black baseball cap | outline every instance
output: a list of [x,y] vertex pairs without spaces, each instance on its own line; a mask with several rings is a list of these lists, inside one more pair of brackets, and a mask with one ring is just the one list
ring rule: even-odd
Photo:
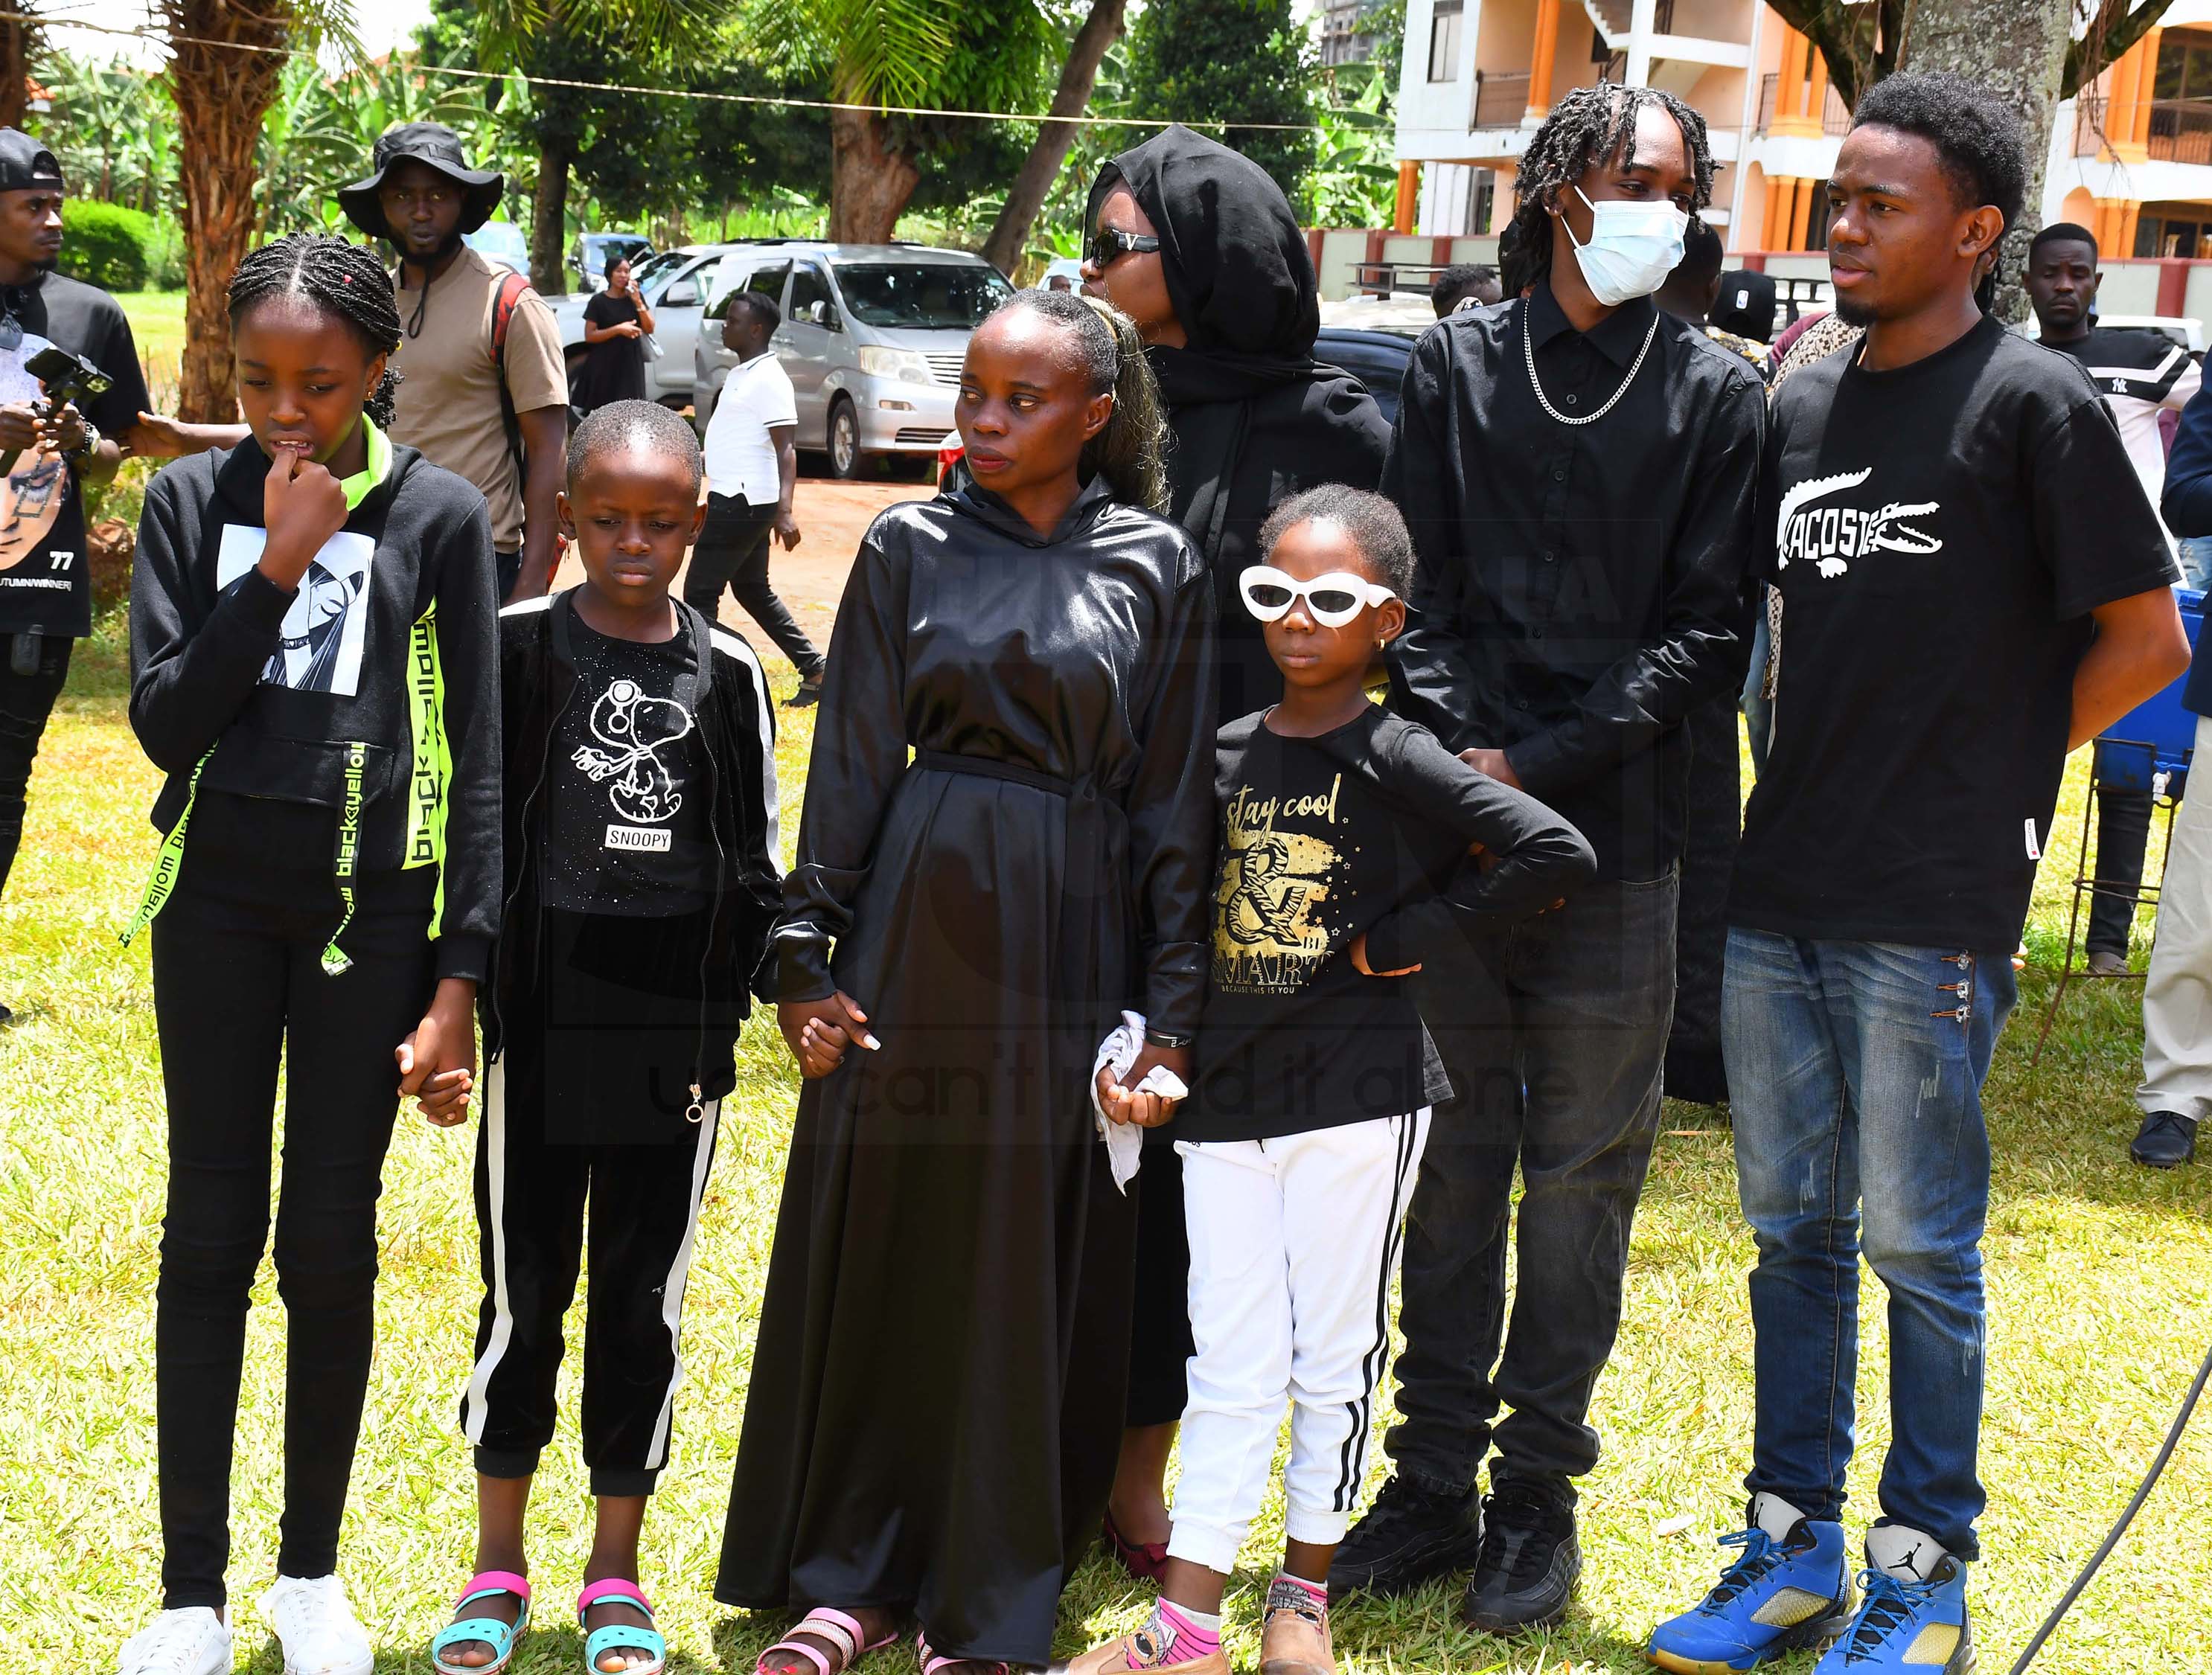
[[505,183],[499,172],[471,169],[466,164],[459,137],[452,129],[437,123],[416,122],[397,125],[379,137],[373,149],[374,174],[341,189],[337,195],[341,206],[353,224],[374,239],[391,236],[378,195],[390,170],[406,161],[421,162],[468,189],[458,228],[462,234],[477,230],[487,221],[501,200]]
[[40,189],[59,189],[64,185],[61,168],[54,154],[40,141],[15,128],[0,128],[0,191]]

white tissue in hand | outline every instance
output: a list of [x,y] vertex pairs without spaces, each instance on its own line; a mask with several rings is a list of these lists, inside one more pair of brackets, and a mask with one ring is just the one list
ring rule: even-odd
[[[1121,1024],[1104,1039],[1095,1061],[1091,1081],[1095,1124],[1109,1152],[1109,1164],[1117,1189],[1123,1192],[1140,1168],[1143,1130],[1134,1124],[1114,1120],[1107,1113],[1098,1094],[1097,1081],[1098,1071],[1110,1068],[1117,1083],[1126,1075],[1141,1053],[1147,1020],[1141,1015],[1124,1010]],[[1188,1097],[1188,1089],[1181,1077],[1164,1065],[1155,1065],[1130,1092],[1149,1092],[1174,1101]]]

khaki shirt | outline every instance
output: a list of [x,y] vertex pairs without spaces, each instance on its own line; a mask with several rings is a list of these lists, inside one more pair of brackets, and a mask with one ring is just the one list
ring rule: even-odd
[[[491,316],[500,280],[508,270],[465,246],[451,266],[431,282],[424,317],[415,319],[423,293],[402,287],[396,291],[404,337],[392,363],[401,377],[391,437],[417,448],[428,459],[474,483],[488,501],[496,549],[512,553],[521,546],[525,506],[501,419],[498,373],[490,359]],[[510,318],[504,356],[507,385],[517,414],[568,404],[568,386],[558,329],[550,309],[534,290],[526,290]]]

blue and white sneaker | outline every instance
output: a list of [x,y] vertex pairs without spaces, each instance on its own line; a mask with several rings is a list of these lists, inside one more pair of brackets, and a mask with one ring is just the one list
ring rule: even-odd
[[1655,1629],[1644,1653],[1648,1662],[1677,1675],[1723,1675],[1749,1670],[1796,1650],[1824,1647],[1851,1620],[1852,1594],[1841,1523],[1806,1519],[1791,1503],[1764,1492],[1751,1498],[1745,1531],[1721,1538],[1720,1545],[1744,1549],[1704,1601]]
[[1870,1530],[1867,1542],[1868,1569],[1859,1577],[1865,1593],[1857,1617],[1816,1666],[1814,1675],[1968,1675],[1977,1668],[1966,1600],[1966,1566],[1928,1534],[1892,1524]]

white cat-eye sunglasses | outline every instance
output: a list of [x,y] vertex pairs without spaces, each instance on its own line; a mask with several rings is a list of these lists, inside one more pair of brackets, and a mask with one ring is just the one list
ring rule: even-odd
[[1254,565],[1240,573],[1240,592],[1248,611],[1261,622],[1274,622],[1285,616],[1297,599],[1304,597],[1310,614],[1322,627],[1340,628],[1353,621],[1364,606],[1378,606],[1397,597],[1393,591],[1349,572],[1329,573],[1303,583],[1272,566]]

